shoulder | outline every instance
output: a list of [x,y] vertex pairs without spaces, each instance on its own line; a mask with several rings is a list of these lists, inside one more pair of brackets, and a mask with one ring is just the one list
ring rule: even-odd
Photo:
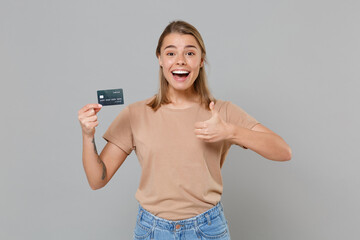
[[222,107],[226,107],[228,103],[231,103],[229,101],[225,101],[220,99],[216,99],[215,107],[222,108]]
[[151,102],[151,101],[154,97],[153,95],[152,97],[142,100],[132,103],[128,105],[130,109],[131,108],[133,110],[138,110],[147,106],[147,104]]
[[145,111],[151,110],[151,106],[150,108],[147,104],[151,102],[154,98],[154,96],[151,97],[140,101],[139,101],[132,103],[127,106],[128,109],[131,114],[142,113]]
[[217,100],[216,104],[215,105],[216,109],[225,116],[226,119],[237,118],[243,118],[247,115],[248,115],[243,108],[234,103],[230,101]]
[[218,100],[217,98],[216,102],[217,101],[215,105],[216,106],[218,106],[218,109],[221,109],[225,111],[238,110],[244,111],[243,110],[241,107],[234,103],[230,101]]
[[220,99],[216,99],[215,108],[217,110],[220,112],[226,112],[229,105],[230,104],[232,103],[229,101],[222,100]]

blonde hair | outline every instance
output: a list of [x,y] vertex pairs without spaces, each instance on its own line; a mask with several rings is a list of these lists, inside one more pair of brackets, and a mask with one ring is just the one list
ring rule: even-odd
[[[206,55],[206,51],[204,43],[200,34],[196,28],[190,24],[184,21],[179,20],[170,22],[164,30],[159,39],[158,44],[156,50],[156,55],[159,59],[160,55],[160,51],[165,37],[171,33],[190,34],[195,38],[201,49],[201,59],[207,64]],[[193,84],[194,91],[200,96],[200,103],[209,110],[209,105],[211,101],[216,101],[212,96],[208,87],[207,78],[204,66],[200,68],[198,77],[196,79]],[[161,104],[166,104],[171,103],[167,95],[168,87],[168,83],[163,73],[162,67],[160,65],[159,74],[159,81],[160,81],[158,93],[154,97],[147,105],[151,107],[155,111],[161,107]]]

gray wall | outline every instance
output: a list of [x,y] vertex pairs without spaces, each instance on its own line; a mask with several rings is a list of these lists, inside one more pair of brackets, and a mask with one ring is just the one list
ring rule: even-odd
[[[251,151],[232,146],[223,169],[224,186],[223,203],[233,239],[251,240],[354,239],[360,235],[359,153],[359,100],[360,30],[360,3],[354,0],[291,0],[208,1],[202,0],[162,1],[104,1],[84,0],[50,1],[0,0],[0,7],[1,151],[0,184],[0,239],[131,239],[137,212],[137,203],[134,195],[139,182],[140,169],[136,156],[133,152],[105,188],[94,192],[88,185],[81,161],[82,141],[77,112],[84,104],[96,102],[96,89],[123,88],[126,105],[144,99],[156,93],[158,85],[158,63],[154,53],[158,38],[164,28],[171,20],[182,19],[196,26],[205,40],[210,65],[206,66],[212,91],[217,98],[232,101],[285,139],[292,148],[294,158],[289,162],[281,163],[270,161]],[[97,149],[102,149],[106,142],[100,137],[124,106],[103,107],[99,115],[100,124],[96,131]]]

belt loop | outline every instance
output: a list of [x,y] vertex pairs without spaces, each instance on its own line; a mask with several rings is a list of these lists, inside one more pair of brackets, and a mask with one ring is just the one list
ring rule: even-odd
[[143,212],[143,210],[140,210],[139,216],[138,220],[141,221]]
[[153,226],[151,232],[151,237],[150,235],[151,240],[155,239],[154,238],[154,235],[156,223],[156,219],[154,217],[153,219]]
[[195,231],[198,239],[199,238],[200,240],[201,237],[199,233],[198,224],[197,220],[199,219],[197,217],[194,222],[195,224]]
[[175,233],[176,231],[176,227],[174,226],[176,226],[175,222],[171,222],[171,227],[173,232]]
[[208,225],[211,225],[211,222],[209,214],[204,215],[206,216],[208,223]]
[[221,201],[219,202],[220,204],[220,208],[223,212],[223,205]]

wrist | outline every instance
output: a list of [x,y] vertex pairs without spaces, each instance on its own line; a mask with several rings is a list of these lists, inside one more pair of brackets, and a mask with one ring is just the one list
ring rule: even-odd
[[86,141],[92,141],[94,139],[94,135],[90,135],[83,132],[82,137],[83,135],[83,140]]
[[225,123],[226,135],[226,140],[230,141],[231,142],[235,139],[236,133],[236,126],[230,123]]

